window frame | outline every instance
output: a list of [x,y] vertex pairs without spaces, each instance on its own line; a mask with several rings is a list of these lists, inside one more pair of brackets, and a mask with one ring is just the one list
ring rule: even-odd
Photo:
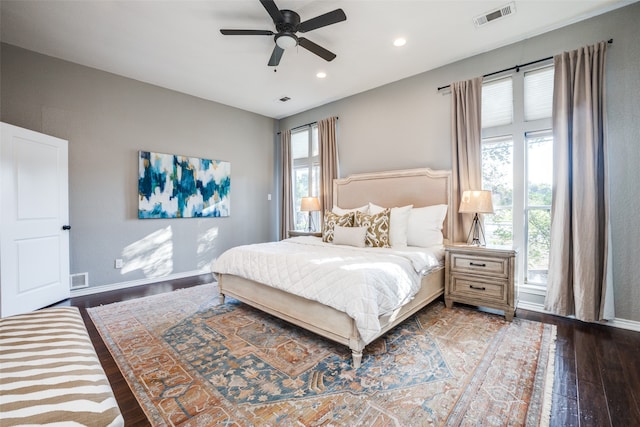
[[[531,281],[528,276],[529,252],[529,247],[526,241],[529,234],[529,222],[530,212],[536,210],[545,210],[551,212],[552,205],[532,205],[529,201],[529,192],[530,188],[528,184],[529,180],[529,160],[527,156],[525,160],[525,186],[524,227],[524,235],[525,245],[523,248],[523,267],[524,279],[522,283],[533,288],[533,289],[542,288],[546,291],[546,283]],[[526,133],[524,136],[525,154],[529,152],[528,148],[529,142],[529,138],[534,138],[538,136],[550,135],[553,139],[552,128],[547,129],[543,129]]]
[[513,190],[512,194],[513,224],[513,246],[518,249],[521,256],[517,257],[516,276],[516,285],[520,291],[541,296],[546,296],[546,286],[538,283],[528,283],[526,276],[527,268],[526,241],[528,232],[526,211],[528,192],[527,186],[528,178],[526,169],[528,164],[526,154],[527,150],[526,139],[526,134],[552,129],[552,118],[547,118],[525,121],[524,108],[524,77],[527,72],[537,71],[544,68],[553,67],[553,60],[548,60],[519,70],[497,75],[488,80],[483,81],[483,84],[506,78],[512,78],[513,96],[513,120],[511,124],[502,125],[481,129],[481,145],[487,139],[511,136],[513,143]]
[[[303,133],[307,133],[307,149],[308,157],[294,159],[292,156],[291,174],[293,210],[294,210],[293,227],[295,231],[306,231],[308,226],[308,214],[305,213],[304,227],[298,223],[298,218],[301,213],[300,208],[301,197],[319,196],[319,187],[320,159],[318,141],[318,130],[317,123],[308,124],[292,131],[292,144],[295,135]],[[307,171],[308,183],[307,181],[308,194],[297,197],[296,178],[296,171],[307,167]],[[319,212],[312,212],[312,221],[318,229],[319,220],[320,216]],[[314,144],[315,143],[316,153],[314,156]],[[294,151],[292,146],[292,153]]]

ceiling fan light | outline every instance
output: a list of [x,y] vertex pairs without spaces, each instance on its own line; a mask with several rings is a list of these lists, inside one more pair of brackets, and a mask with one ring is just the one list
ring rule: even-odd
[[276,36],[275,43],[281,48],[285,50],[296,46],[298,42],[296,37],[294,35],[290,34],[283,34]]

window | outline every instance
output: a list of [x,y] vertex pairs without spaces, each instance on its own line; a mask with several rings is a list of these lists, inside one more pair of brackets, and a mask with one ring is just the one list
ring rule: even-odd
[[494,214],[485,217],[486,240],[488,245],[511,245],[513,240],[513,139],[510,135],[483,139],[482,152],[482,182],[483,189],[491,190],[494,209]]
[[553,85],[553,66],[547,66],[483,83],[482,104],[482,188],[492,191],[495,214],[485,216],[486,243],[496,245],[513,245],[519,248],[520,254],[517,283],[533,294],[544,295],[549,261],[551,210],[551,193],[553,173],[553,137],[551,129],[551,120]]
[[[302,128],[291,133],[292,169],[293,205],[294,209],[294,226],[295,230],[307,230],[309,218],[308,212],[304,212],[300,211],[301,201],[303,197],[314,196],[319,196],[320,164],[318,145],[318,132],[317,125],[313,124]],[[319,212],[312,212],[312,220],[317,230],[320,216]]]
[[553,83],[554,76],[553,67],[548,67],[525,73],[524,82],[524,121],[530,121],[551,118],[552,113]]
[[499,80],[494,81],[483,84],[482,93],[482,128],[489,128],[502,125],[507,125],[513,123],[513,87],[511,78],[504,78]]
[[527,165],[526,169],[527,175],[526,186],[527,194],[525,206],[526,248],[526,255],[527,274],[526,279],[528,283],[546,285],[549,261],[552,190],[553,175],[552,170],[553,146],[553,137],[550,130],[536,132],[526,132],[525,137]]

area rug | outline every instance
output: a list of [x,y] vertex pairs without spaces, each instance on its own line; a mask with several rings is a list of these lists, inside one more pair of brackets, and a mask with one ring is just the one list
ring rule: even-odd
[[231,299],[219,306],[216,284],[208,284],[159,295],[88,309],[90,315],[150,421],[154,426],[399,426],[456,425],[500,426],[543,425],[549,422],[549,405],[545,399],[551,393],[555,344],[555,326],[516,318],[510,323],[500,316],[462,307],[446,309],[442,302],[434,302],[366,348],[359,370],[352,369],[350,350]]

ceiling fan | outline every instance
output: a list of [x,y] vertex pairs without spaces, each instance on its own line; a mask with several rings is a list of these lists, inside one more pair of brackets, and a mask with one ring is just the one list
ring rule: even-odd
[[273,0],[259,0],[271,17],[276,28],[277,32],[266,30],[247,30],[221,29],[220,32],[224,35],[265,35],[269,36],[274,35],[275,46],[268,64],[270,66],[277,66],[281,59],[285,49],[298,45],[321,57],[327,61],[332,61],[337,55],[311,41],[303,37],[297,37],[296,32],[305,33],[309,31],[346,20],[346,15],[342,9],[337,9],[300,23],[300,16],[295,12],[287,9],[279,10]]

